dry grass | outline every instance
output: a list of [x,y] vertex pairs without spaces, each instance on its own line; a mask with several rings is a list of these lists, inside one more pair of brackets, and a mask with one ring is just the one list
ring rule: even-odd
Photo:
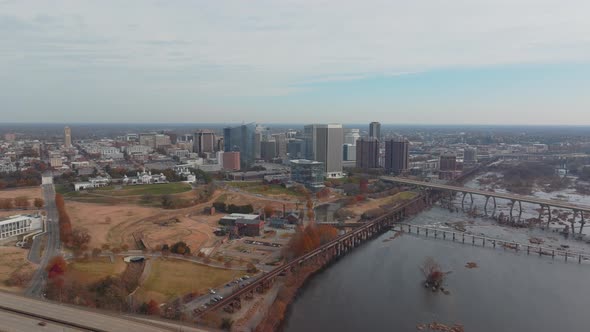
[[35,269],[34,265],[28,262],[27,257],[27,251],[20,248],[12,247],[0,247],[0,289],[12,291],[19,291],[20,289],[8,287],[5,285],[5,281],[9,278],[12,273],[16,271],[31,271]]
[[137,295],[142,300],[146,301],[153,299],[162,303],[179,296],[193,292],[206,293],[208,289],[217,287],[233,279],[244,275],[243,272],[214,268],[190,262],[171,259],[157,259],[152,262],[151,272],[145,283],[141,287]]
[[5,189],[0,191],[0,199],[10,198],[14,198],[20,196],[27,196],[31,199],[31,205],[34,198],[43,198],[42,193],[41,187],[25,187],[27,188]]
[[96,259],[92,259],[88,261],[77,261],[73,262],[68,265],[68,277],[69,277],[85,284],[90,284],[108,276],[114,276],[119,275],[126,269],[126,264],[121,257],[116,257],[114,263],[111,263],[109,258],[101,257]]
[[347,208],[359,216],[363,213],[372,209],[378,208],[381,206],[394,204],[401,201],[411,199],[415,197],[417,193],[411,192],[401,192],[394,195],[381,198],[368,200]]

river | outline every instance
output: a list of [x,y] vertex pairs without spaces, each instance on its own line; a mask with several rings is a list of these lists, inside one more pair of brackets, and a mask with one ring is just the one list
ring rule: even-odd
[[[436,322],[451,325],[455,323],[464,325],[466,331],[488,332],[507,331],[587,331],[590,321],[586,306],[590,297],[588,282],[590,275],[590,264],[536,256],[507,250],[476,247],[408,234],[389,240],[394,233],[390,231],[356,249],[320,273],[311,278],[291,307],[284,328],[285,332],[342,331],[416,331],[418,324]],[[525,242],[532,236],[545,238],[545,245],[557,248],[564,244],[575,246],[581,250],[588,251],[588,245],[565,238],[555,233],[536,230],[507,228],[484,218],[470,219],[462,213],[453,213],[437,206],[412,218],[408,222],[445,228],[445,222],[465,221],[468,232],[492,237]],[[424,277],[419,267],[426,257],[432,257],[447,271],[453,271],[446,277],[445,286],[451,294],[434,293],[423,287]],[[467,262],[476,262],[479,268],[469,269],[465,267]]]

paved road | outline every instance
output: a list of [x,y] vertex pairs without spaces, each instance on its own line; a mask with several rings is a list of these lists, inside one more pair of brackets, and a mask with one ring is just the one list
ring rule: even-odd
[[220,296],[224,298],[231,295],[238,290],[248,285],[253,281],[257,279],[254,277],[247,280],[242,281],[236,280],[216,289],[215,290],[216,294],[207,294],[195,299],[192,301],[184,305],[184,311],[189,314],[193,313],[195,309],[202,308],[206,305],[207,306],[214,304],[213,299],[215,297]]
[[47,243],[45,249],[41,258],[39,267],[33,277],[29,287],[25,293],[27,296],[38,297],[43,296],[47,275],[45,269],[50,259],[60,253],[59,224],[58,214],[55,202],[55,189],[53,184],[44,184],[42,187],[45,203],[46,217],[46,231]]
[[412,180],[404,178],[384,176],[380,178],[385,181],[394,182],[409,185],[428,187],[436,189],[447,190],[458,192],[463,192],[486,196],[492,196],[499,198],[510,200],[514,200],[523,202],[549,206],[558,208],[575,210],[579,211],[590,212],[590,207],[588,206],[576,205],[571,203],[555,200],[542,199],[531,196],[526,196],[513,194],[493,192],[482,190],[441,184]]
[[[46,331],[45,327],[37,326],[38,322],[49,320],[47,331],[99,331],[150,332],[173,331],[200,332],[204,330],[182,325],[178,325],[171,322],[161,322],[126,316],[109,315],[101,312],[85,310],[49,302],[32,299],[12,294],[0,292],[0,330],[17,331]],[[64,321],[70,324],[75,324],[81,328],[64,329],[67,324],[61,325],[52,320]],[[28,313],[27,315],[11,312],[10,309]]]

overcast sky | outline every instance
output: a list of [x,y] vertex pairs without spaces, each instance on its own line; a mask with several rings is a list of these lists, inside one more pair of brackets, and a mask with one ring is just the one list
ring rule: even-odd
[[3,122],[263,122],[333,122],[356,123],[378,121],[385,123],[590,124],[590,0],[372,0],[354,1],[290,0],[120,1],[52,1],[0,0],[0,114]]

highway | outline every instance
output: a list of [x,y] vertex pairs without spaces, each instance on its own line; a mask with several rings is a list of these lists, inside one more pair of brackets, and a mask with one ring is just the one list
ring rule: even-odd
[[[17,295],[0,292],[0,331],[22,332],[35,331],[80,331],[113,332],[117,331],[132,332],[151,332],[172,331],[201,332],[205,330],[176,324],[172,322],[162,322],[126,316],[115,316],[96,311],[84,310],[69,306],[22,297]],[[38,322],[44,322],[45,326],[40,326]]]
[[[28,288],[25,293],[28,296],[35,297],[39,297],[43,295],[47,276],[45,269],[50,259],[60,253],[59,224],[59,219],[57,209],[55,202],[55,189],[53,183],[49,184],[43,184],[42,189],[45,203],[46,217],[46,230],[47,243],[43,255],[40,260],[39,268],[35,273]],[[34,244],[32,249],[37,248],[38,253],[38,244]],[[41,241],[41,237],[38,237],[37,241]],[[34,257],[33,258],[38,259],[38,257]]]
[[483,196],[491,196],[512,201],[517,201],[565,209],[575,210],[590,213],[590,206],[577,205],[562,201],[542,199],[531,196],[527,196],[505,193],[500,193],[476,189],[439,184],[413,180],[397,177],[389,177],[385,176],[380,178],[385,181],[393,182],[412,186],[425,187],[442,190],[475,194]]

